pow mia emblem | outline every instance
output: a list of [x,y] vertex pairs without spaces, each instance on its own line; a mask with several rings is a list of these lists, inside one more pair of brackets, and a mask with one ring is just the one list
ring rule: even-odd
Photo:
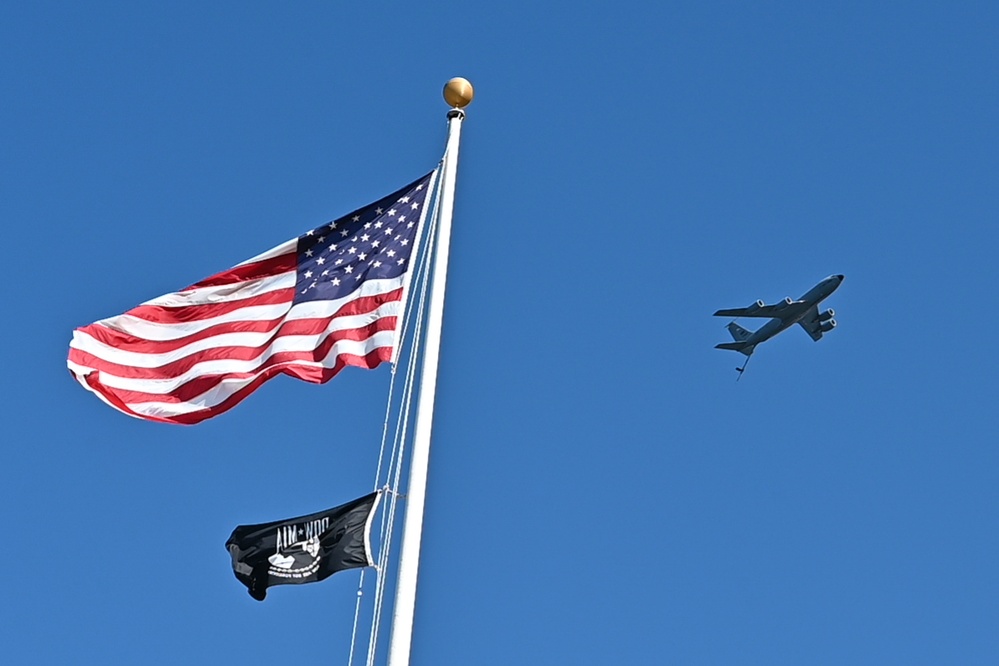
[[327,517],[297,525],[286,525],[277,527],[276,552],[267,558],[269,563],[268,574],[278,578],[306,578],[316,573],[320,564],[320,540],[324,532],[329,528],[330,521]]

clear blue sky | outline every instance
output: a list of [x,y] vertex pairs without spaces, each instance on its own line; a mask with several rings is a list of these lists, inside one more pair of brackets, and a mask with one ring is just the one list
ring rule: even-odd
[[[322,387],[279,377],[228,414],[189,428],[140,422],[117,413],[74,384],[64,366],[71,330],[207,276],[392,191],[434,167],[446,139],[442,83],[461,74],[477,87],[464,127],[413,664],[999,664],[999,465],[995,346],[999,186],[999,8],[992,2],[535,3],[168,3],[7,3],[0,11],[0,226],[6,254],[0,513],[6,556],[0,606],[0,644],[10,664],[345,663],[357,572],[316,585],[278,588],[261,605],[234,580],[223,544],[235,524],[279,519],[339,504],[367,492],[373,477],[389,372],[350,369]],[[831,272],[847,279],[830,301],[840,326],[817,345],[795,328],[761,347],[742,382],[735,383],[738,354],[712,349],[728,335],[713,310],[799,295]]]

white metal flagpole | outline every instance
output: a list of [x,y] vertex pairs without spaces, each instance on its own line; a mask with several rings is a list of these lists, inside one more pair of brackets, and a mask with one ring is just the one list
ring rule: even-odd
[[454,108],[448,113],[449,133],[443,162],[435,262],[433,268],[427,327],[422,359],[420,386],[408,486],[406,493],[406,507],[387,666],[408,666],[410,657],[423,519],[442,324],[451,226],[461,125],[465,114],[462,109],[471,102],[473,95],[472,85],[464,78],[453,78],[444,87],[444,99]]

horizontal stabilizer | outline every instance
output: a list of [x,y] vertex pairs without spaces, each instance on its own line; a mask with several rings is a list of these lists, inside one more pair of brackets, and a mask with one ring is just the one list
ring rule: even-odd
[[716,344],[715,348],[719,349],[737,351],[747,356],[751,355],[755,349],[755,345],[749,345],[744,342],[736,342]]

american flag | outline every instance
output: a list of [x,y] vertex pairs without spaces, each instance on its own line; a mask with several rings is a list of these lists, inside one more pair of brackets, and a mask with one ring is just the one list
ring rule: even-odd
[[178,292],[152,299],[124,313],[74,330],[67,367],[83,386],[117,409],[140,419],[192,425],[232,408],[267,380],[281,373],[314,383],[325,383],[347,365],[371,368],[392,359],[412,257],[436,175],[436,170],[391,195]]

